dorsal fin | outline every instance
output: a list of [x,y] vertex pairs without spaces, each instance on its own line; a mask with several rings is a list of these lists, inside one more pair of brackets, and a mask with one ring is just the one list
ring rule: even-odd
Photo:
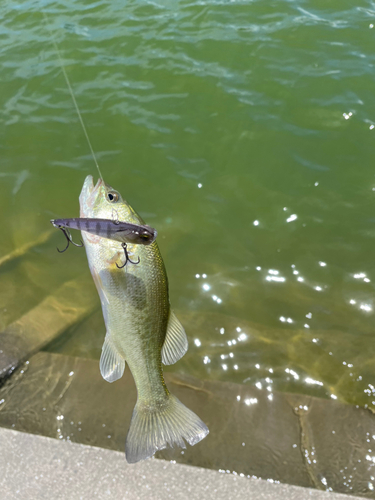
[[162,363],[165,365],[169,365],[173,364],[179,360],[186,352],[188,348],[188,342],[185,331],[183,327],[171,309],[168,322],[167,331],[161,353],[162,355]]
[[109,382],[113,382],[121,378],[124,372],[125,366],[125,361],[120,355],[116,349],[109,333],[107,333],[105,339],[102,350],[100,361],[100,371],[102,376],[105,380]]

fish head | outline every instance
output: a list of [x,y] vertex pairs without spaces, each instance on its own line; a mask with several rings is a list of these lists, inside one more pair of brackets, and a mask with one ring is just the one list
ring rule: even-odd
[[[105,219],[130,223],[143,226],[136,231],[125,233],[128,243],[148,245],[153,243],[157,235],[157,231],[151,227],[144,224],[143,220],[127,202],[122,198],[121,194],[100,178],[94,186],[93,177],[90,175],[86,177],[79,199],[80,203],[80,217],[84,218]],[[93,235],[89,236],[85,236],[93,241],[100,241],[97,236]],[[113,243],[107,243],[111,246]]]
[[79,199],[80,203],[80,216],[84,218],[97,218],[117,220],[139,224],[143,224],[142,219],[122,197],[120,193],[114,189],[100,178],[94,186],[93,177],[90,175],[85,179]]

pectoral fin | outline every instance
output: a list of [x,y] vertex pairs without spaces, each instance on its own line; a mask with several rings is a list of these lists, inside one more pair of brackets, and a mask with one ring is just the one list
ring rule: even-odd
[[107,333],[105,339],[102,350],[100,361],[100,371],[102,376],[105,380],[109,382],[113,382],[121,378],[124,372],[125,366],[125,361],[120,355],[117,351],[114,345],[109,333]]
[[102,305],[104,305],[105,301],[108,305],[110,303],[109,302],[108,298],[105,293],[103,284],[100,275],[93,265],[89,265],[90,271],[91,273],[96,287],[101,300]]
[[169,365],[173,364],[179,360],[186,352],[188,348],[188,342],[185,331],[183,327],[173,312],[174,311],[170,311],[170,313],[167,330],[166,336],[164,342],[161,353],[162,355],[162,363],[165,365]]
[[116,250],[112,257],[109,259],[107,259],[108,264],[113,265],[120,260],[124,253],[123,251]]

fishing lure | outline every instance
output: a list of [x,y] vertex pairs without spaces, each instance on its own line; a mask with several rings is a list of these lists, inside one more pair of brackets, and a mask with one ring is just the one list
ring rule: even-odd
[[153,228],[147,225],[140,225],[124,222],[118,220],[93,218],[71,218],[69,219],[51,219],[52,225],[62,231],[67,241],[66,247],[62,250],[56,249],[61,253],[66,252],[71,242],[74,246],[83,247],[83,241],[80,245],[74,242],[68,228],[84,231],[107,239],[111,239],[122,243],[125,256],[125,263],[121,266],[116,266],[122,268],[129,262],[137,265],[140,261],[138,257],[138,262],[132,261],[129,257],[127,250],[127,243],[144,245],[148,245],[154,242],[158,232]]

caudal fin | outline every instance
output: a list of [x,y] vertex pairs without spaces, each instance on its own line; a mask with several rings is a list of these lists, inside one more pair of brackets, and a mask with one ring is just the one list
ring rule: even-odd
[[205,437],[209,432],[208,428],[199,417],[185,406],[174,395],[169,395],[168,399],[165,405],[161,407],[150,408],[145,406],[138,402],[134,408],[129,431],[126,440],[125,452],[128,463],[135,463],[153,456],[156,451],[169,447],[175,447],[186,448],[184,439],[191,445],[195,445]]

